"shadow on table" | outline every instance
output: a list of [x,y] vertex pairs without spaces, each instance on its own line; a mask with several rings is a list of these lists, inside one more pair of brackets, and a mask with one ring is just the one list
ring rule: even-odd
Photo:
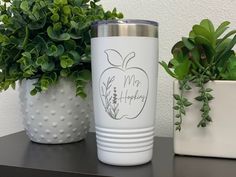
[[[42,145],[30,142],[25,153],[24,162],[24,166],[29,166],[33,168],[45,169],[58,171],[62,171],[67,172],[67,171],[76,172],[82,172],[82,173],[96,176],[98,175],[102,176],[127,177],[153,177],[155,176],[152,162],[143,165],[131,167],[122,167],[107,165],[100,162],[97,159],[96,151],[90,148],[92,147],[87,145],[87,148],[78,147],[81,145],[79,143],[75,144],[63,145],[57,146]],[[81,142],[81,144],[85,144],[85,142]]]
[[25,143],[24,153],[23,151],[24,156],[21,162],[21,166],[39,169],[60,171],[65,172],[70,172],[88,174],[93,175],[123,177],[173,177],[173,153],[171,144],[173,139],[167,138],[158,138],[154,145],[154,151],[153,158],[152,162],[143,165],[131,167],[120,167],[107,165],[102,163],[97,160],[96,146],[95,135],[89,135],[89,137],[84,141],[77,143],[65,145],[42,145],[30,142]]
[[174,177],[235,177],[236,175],[236,160],[229,159],[211,158],[198,157],[186,156],[180,156],[176,155],[174,158]]
[[115,176],[116,177],[150,177],[154,177],[153,167],[152,163],[150,163],[143,165],[131,167],[124,167],[112,166],[101,163],[99,163],[97,167],[98,167],[98,174],[107,175],[107,174],[111,174]]
[[173,150],[173,143],[171,138],[157,138],[154,144],[153,154],[153,158],[152,162],[147,164],[134,167],[120,167],[110,166],[100,163],[97,165],[99,174],[114,174],[114,176],[121,177],[169,177],[173,177],[173,161],[174,157]]

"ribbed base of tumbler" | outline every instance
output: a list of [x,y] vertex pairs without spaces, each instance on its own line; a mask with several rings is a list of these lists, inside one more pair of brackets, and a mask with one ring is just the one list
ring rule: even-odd
[[98,150],[98,159],[104,163],[112,165],[125,166],[131,166],[144,164],[149,162],[152,158],[153,149],[153,145],[154,127],[145,128],[141,129],[111,129],[96,127],[97,148]]

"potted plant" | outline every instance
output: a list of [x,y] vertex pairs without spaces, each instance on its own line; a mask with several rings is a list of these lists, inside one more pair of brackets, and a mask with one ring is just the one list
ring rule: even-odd
[[31,140],[36,142],[54,144],[66,143],[78,141],[84,138],[89,128],[91,91],[89,84],[91,79],[90,52],[90,26],[93,21],[100,20],[123,18],[122,14],[117,12],[115,8],[113,11],[105,11],[102,6],[97,4],[98,0],[3,0],[0,5],[0,91],[6,90],[10,87],[15,88],[17,80],[21,82],[20,91],[20,96],[24,118],[25,129]]
[[226,21],[220,24],[216,29],[210,20],[204,18],[200,24],[194,25],[188,37],[183,37],[181,41],[177,42],[172,49],[172,53],[173,57],[168,64],[162,60],[161,64],[167,72],[167,73],[176,79],[174,83],[174,110],[175,124],[174,143],[174,150],[176,154],[207,156],[221,157],[236,158],[236,144],[232,137],[236,134],[235,123],[235,117],[236,113],[235,104],[236,97],[234,93],[236,89],[236,56],[233,48],[236,42],[236,29],[226,33],[230,23]]

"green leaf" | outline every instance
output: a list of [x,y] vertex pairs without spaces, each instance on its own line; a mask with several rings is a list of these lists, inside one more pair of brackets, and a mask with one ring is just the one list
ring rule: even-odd
[[196,44],[200,45],[204,45],[208,47],[212,50],[213,50],[212,47],[212,45],[210,41],[206,38],[203,36],[199,35],[197,36],[196,36],[194,40],[195,40]]
[[11,84],[12,89],[14,89],[15,91],[16,85],[16,84],[17,83],[13,82]]
[[184,89],[189,91],[189,90],[193,89],[188,85],[185,85]]
[[28,1],[25,0],[21,2],[20,7],[22,10],[27,12],[28,10],[29,12],[29,6]]
[[184,115],[186,115],[186,113],[184,109],[180,109],[180,112]]
[[44,92],[45,91],[48,89],[49,85],[50,84],[48,80],[44,79],[42,79],[41,82],[41,88]]
[[179,110],[181,108],[178,106],[174,106],[173,109],[175,110]]
[[202,128],[206,127],[206,123],[204,122],[200,122],[198,125],[198,127],[204,127]]
[[175,116],[176,118],[180,118],[182,116],[180,114],[176,114]]
[[58,36],[57,35],[53,30],[53,29],[50,25],[47,29],[47,33],[50,38],[56,40]]
[[206,88],[207,89],[204,91],[208,92],[212,92],[214,90],[210,88]]
[[193,39],[197,36],[196,35],[193,30],[189,32],[189,38]]
[[54,57],[58,57],[62,55],[63,54],[65,50],[63,46],[64,45],[58,45],[57,47],[57,51],[58,52],[54,53]]
[[49,47],[48,45],[47,54],[49,56],[53,56],[57,53],[57,49],[58,50],[56,45],[52,44],[51,46],[51,43]]
[[203,27],[199,25],[194,25],[193,28],[194,33],[198,36],[204,37],[206,39],[211,43],[209,44],[213,44],[214,42],[214,37],[213,35],[215,34],[211,34],[208,30]]
[[219,68],[220,74],[223,79],[230,80],[236,80],[236,56],[234,56],[232,55],[229,59],[225,67],[224,65],[224,68],[220,67]]
[[76,21],[71,21],[70,24],[71,24],[71,28],[78,29],[79,27],[78,23],[74,22]]
[[225,50],[225,52],[230,50],[235,46],[236,42],[236,35],[235,35]]
[[37,30],[41,29],[45,26],[46,22],[46,18],[43,18],[37,21],[34,21],[30,23],[29,22],[29,26],[28,24],[30,30]]
[[81,34],[79,33],[75,34],[77,33],[69,33],[71,39],[76,39],[77,40],[82,38]]
[[92,77],[91,74],[92,73],[88,70],[83,70],[79,72],[79,78],[77,79],[85,81],[90,81]]
[[177,126],[176,129],[176,131],[181,131],[181,127],[179,126]]
[[175,78],[177,78],[177,77],[174,72],[171,71],[168,66],[163,60],[162,62],[160,62],[161,65],[166,71],[169,75]]
[[70,34],[68,33],[64,33],[59,35],[57,40],[61,41],[65,41],[70,39]]
[[180,125],[180,122],[175,122],[175,125]]
[[218,65],[222,65],[223,62],[227,62],[228,60],[234,53],[232,50],[233,46],[234,47],[236,43],[236,34],[229,44],[221,54],[218,54],[220,55],[216,57],[217,59]]
[[27,57],[25,58],[31,59],[31,53],[27,52],[24,52],[23,54],[22,52],[22,56]]
[[51,20],[54,22],[58,22],[60,18],[60,16],[56,13],[51,16]]
[[56,22],[58,23],[54,23],[53,26],[53,31],[56,32],[56,33],[61,31],[62,30],[62,26],[61,22]]
[[77,65],[79,63],[81,58],[78,52],[71,50],[73,51],[69,51],[68,54],[70,54],[71,58],[73,58],[73,59]]
[[54,3],[58,5],[67,5],[68,4],[67,0],[54,0]]
[[63,9],[63,13],[67,15],[71,14],[71,10],[70,6],[66,5],[68,6],[64,6]]
[[64,33],[59,35],[53,30],[53,26],[52,28],[51,26],[47,28],[47,33],[50,38],[56,41],[65,41],[70,39],[70,35],[68,33]]
[[215,58],[217,59],[216,62],[218,68],[220,66],[223,65],[223,63],[227,63],[229,59],[233,54],[234,56],[234,51],[230,50],[229,51],[223,52],[222,53],[219,57]]
[[215,38],[217,38],[221,36],[228,28],[228,25],[231,23],[227,21],[225,21],[222,23],[221,24],[216,30],[215,34]]
[[124,16],[122,13],[118,13],[117,16],[117,18],[121,19],[125,17]]
[[223,41],[227,39],[231,36],[235,34],[236,34],[236,30],[233,30],[231,31],[224,36],[223,38],[218,41],[217,45],[221,44]]
[[179,95],[175,94],[173,96],[175,100],[180,100],[181,98]]
[[80,96],[83,100],[84,99],[88,96],[87,95],[86,93],[81,91],[77,91],[76,94],[76,96]]
[[46,62],[41,65],[41,68],[43,72],[50,72],[54,70],[55,68],[55,63],[54,63],[51,61],[47,62],[46,64]]
[[184,101],[184,106],[187,107],[191,106],[193,104],[191,102],[187,101],[185,103]]
[[190,60],[189,59],[185,59],[184,61],[175,67],[174,71],[176,75],[179,80],[183,80],[185,77],[186,76],[188,75],[191,64]]
[[226,39],[218,45],[216,47],[216,56],[222,53],[227,47],[230,43],[231,41],[231,39]]
[[76,50],[76,46],[77,48],[76,44],[77,45],[75,41],[76,40],[69,39],[71,40],[65,41],[64,40],[64,45],[65,49],[71,51],[72,50]]
[[60,75],[63,77],[68,77],[70,73],[71,72],[69,68],[65,69],[63,69],[60,71]]
[[208,122],[212,122],[212,118],[209,116],[207,116],[206,119]]
[[187,49],[191,50],[195,47],[193,43],[192,44],[192,40],[191,42],[188,38],[183,37],[182,40],[186,48],[189,48]]
[[39,67],[40,66],[46,62],[48,61],[48,56],[44,54],[44,55],[41,56],[36,59],[36,63]]
[[184,46],[184,45],[183,41],[180,41],[178,42],[172,47],[171,52],[173,55],[175,53],[176,49],[181,50]]
[[4,23],[4,24],[8,24],[9,23],[9,19],[8,15],[4,14],[0,16],[0,21]]
[[210,101],[214,99],[214,97],[212,95],[208,94],[206,94],[207,99]]
[[200,24],[200,25],[210,32],[210,33],[214,33],[215,31],[214,26],[210,20],[209,19],[205,19],[201,21]]
[[65,69],[66,68],[73,67],[71,66],[75,63],[74,62],[68,55],[64,55],[60,57],[60,63],[61,67]]
[[[204,105],[206,106],[203,106],[203,112],[204,112],[209,112],[210,110],[209,106],[208,105]],[[204,118],[207,117],[207,113],[206,115],[203,113],[203,116]]]
[[35,96],[37,94],[37,90],[36,89],[32,89],[34,90],[31,90],[30,94],[33,96]]
[[64,53],[64,49],[63,45],[59,45],[57,46],[51,43],[52,44],[48,44],[47,55],[50,56],[58,57],[62,55]]
[[[99,0],[10,0],[2,0],[0,3],[0,91],[4,91],[10,87],[15,87],[15,82],[24,79],[38,79],[30,93],[34,95],[42,91],[46,91],[51,86],[57,82],[58,75],[71,78],[76,84],[76,94],[84,98],[86,94],[84,90],[86,85],[91,79],[91,69],[90,65],[91,61],[91,22],[101,20],[117,19],[124,16],[115,9],[111,12],[104,9],[101,4],[96,4]],[[73,75],[74,72],[78,72],[75,78]]]
[[203,101],[205,99],[201,96],[199,96],[195,98],[197,101]]

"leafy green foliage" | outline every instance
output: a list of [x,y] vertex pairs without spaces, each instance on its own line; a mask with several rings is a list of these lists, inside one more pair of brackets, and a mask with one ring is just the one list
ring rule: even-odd
[[[91,80],[90,51],[90,37],[91,25],[92,21],[122,18],[124,16],[115,9],[112,11],[105,11],[102,6],[98,4],[99,0],[5,0],[0,2],[0,91],[6,90],[11,86],[14,88],[16,81],[26,79],[37,79],[35,86],[31,93],[33,95],[46,90],[52,85],[57,83],[59,77],[68,77],[72,79],[76,85],[76,95],[83,97],[87,97],[84,91],[85,86]],[[9,6],[5,5],[10,2]]]
[[209,122],[212,122],[212,120],[209,114],[211,109],[209,104],[211,100],[213,100],[214,97],[212,96],[210,92],[214,91],[213,90],[209,88],[205,88],[204,84],[208,82],[209,80],[208,76],[200,75],[199,77],[194,79],[192,82],[195,83],[196,87],[199,87],[199,91],[200,95],[195,98],[198,101],[203,103],[201,108],[200,111],[202,112],[201,117],[201,119],[199,123],[198,122],[198,127],[206,127]]
[[176,130],[181,131],[181,125],[183,121],[183,117],[186,113],[185,109],[193,104],[187,100],[183,95],[185,90],[187,91],[191,90],[191,88],[188,82],[188,79],[183,79],[185,80],[179,81],[180,86],[179,88],[181,91],[180,95],[176,94],[173,95],[176,102],[176,106],[173,107],[174,110],[178,112],[177,113],[175,116],[177,119],[176,123],[175,121],[176,129]]
[[220,24],[219,27],[215,28],[211,21],[207,19],[203,19],[200,23],[193,26],[190,32],[188,37],[184,37],[173,46],[172,51],[173,58],[167,63],[163,61],[160,63],[169,75],[179,80],[181,93],[178,101],[176,94],[174,97],[177,105],[173,107],[177,111],[176,118],[181,120],[176,122],[176,129],[179,130],[181,129],[182,119],[182,115],[185,115],[185,108],[189,106],[184,106],[184,101],[188,101],[183,96],[183,92],[188,91],[185,87],[192,83],[199,88],[199,96],[194,99],[203,103],[201,109],[202,115],[198,127],[206,127],[208,123],[212,121],[210,115],[210,108],[209,104],[213,97],[211,94],[212,90],[209,88],[205,88],[206,83],[211,80],[236,80],[236,57],[235,53],[233,49],[236,43],[236,29],[226,33],[226,31],[229,27],[230,22],[226,21]]

